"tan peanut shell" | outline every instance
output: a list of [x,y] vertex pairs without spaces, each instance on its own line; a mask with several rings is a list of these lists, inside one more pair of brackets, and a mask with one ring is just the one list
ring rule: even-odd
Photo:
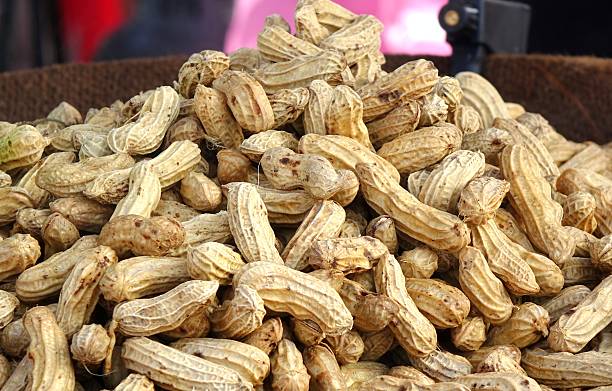
[[510,242],[511,247],[513,247],[519,255],[528,265],[533,272],[540,290],[536,295],[543,296],[550,296],[559,292],[563,287],[565,280],[562,270],[549,258],[539,253],[529,251],[517,243]]
[[287,148],[281,147],[276,147],[266,150],[261,159],[260,164],[266,176],[275,188],[283,190],[290,190],[298,188],[302,188],[312,196],[317,199],[326,199],[330,198],[341,189],[343,182],[341,177],[328,160],[323,157],[312,154],[298,154]]
[[458,278],[463,291],[477,309],[482,313],[486,320],[493,324],[502,324],[509,319],[512,313],[513,304],[507,292],[502,283],[492,272],[482,252],[476,248],[468,246],[459,252],[459,274]]
[[598,333],[612,321],[612,310],[609,298],[612,287],[612,277],[608,276],[595,287],[592,292],[585,297],[581,302],[568,313],[561,315],[557,323],[551,327],[548,343],[551,348],[556,351],[568,351],[574,353],[578,352]]
[[361,357],[362,360],[371,361],[377,360],[397,345],[394,334],[389,327],[377,332],[364,334],[362,338],[364,342],[364,351]]
[[414,249],[402,252],[400,256],[396,258],[400,264],[403,273],[406,278],[430,278],[437,269],[438,267],[438,254],[434,251],[425,246],[419,246]]
[[179,119],[171,125],[167,131],[162,148],[166,148],[174,142],[186,140],[198,143],[205,139],[207,135],[199,118],[195,116],[191,115]]
[[313,80],[308,86],[310,94],[308,103],[305,108],[303,116],[303,120],[304,130],[307,135],[312,133],[322,135],[326,135],[326,125],[325,121],[326,117],[326,113],[331,103],[335,89],[323,80]]
[[208,242],[189,249],[187,255],[186,264],[188,272],[192,279],[209,280],[215,280],[224,285],[231,284],[232,274],[238,270],[245,264],[240,255],[226,246],[222,244],[214,242]]
[[65,197],[76,196],[82,193],[90,183],[97,179],[100,175],[121,169],[130,168],[134,165],[134,160],[128,154],[122,153],[112,155],[87,159],[73,163],[61,163],[43,166],[36,177],[36,185],[48,191],[56,197]]
[[495,217],[497,211],[504,199],[506,194],[509,190],[509,184],[505,181],[489,177],[483,176],[471,180],[461,191],[457,207],[460,216],[462,216],[466,222],[479,225],[486,223],[486,221]]
[[272,375],[271,386],[274,391],[287,391],[291,390],[298,391],[308,391],[310,378],[304,365],[301,353],[293,342],[287,339],[282,339],[279,343],[276,350],[271,357],[271,377]]
[[28,356],[32,361],[32,368],[28,383],[33,389],[56,390],[72,390],[75,384],[75,376],[70,357],[67,340],[63,332],[58,325],[52,312],[47,307],[34,307],[26,312],[24,316],[24,325],[31,339]]
[[463,93],[463,97],[460,103],[473,107],[480,115],[483,121],[484,127],[490,127],[495,118],[509,118],[510,116],[507,110],[505,103],[493,85],[489,83],[486,79],[474,72],[460,72],[455,77],[459,82]]
[[335,87],[328,107],[325,113],[325,125],[327,134],[346,136],[354,139],[368,148],[373,148],[368,135],[368,130],[363,120],[363,104],[359,95],[348,86],[341,85]]
[[8,325],[12,321],[16,308],[20,305],[19,299],[12,294],[3,290],[0,290],[0,329],[1,329]]
[[228,211],[221,211],[215,214],[201,214],[181,223],[181,225],[185,232],[185,239],[181,245],[169,251],[168,255],[177,257],[184,256],[190,246],[193,247],[206,242],[211,242],[228,243],[232,238],[232,234],[230,229],[229,216]]
[[[501,348],[499,349],[495,349],[485,356],[475,369],[475,372],[479,373],[496,372],[508,372],[526,376],[526,372],[520,366],[520,360],[516,360],[513,354],[509,353],[506,349]],[[506,345],[497,345],[500,346],[508,346]]]
[[73,106],[67,102],[63,101],[48,113],[47,118],[49,119],[56,120],[61,122],[67,125],[82,123],[82,117],[79,111]]
[[217,281],[206,281],[194,280],[183,283],[163,294],[149,299],[137,299],[123,303],[115,307],[113,314],[113,320],[117,325],[117,330],[126,335],[135,336],[147,336],[174,329],[188,317],[208,305],[210,300],[217,291],[218,285]]
[[363,383],[359,389],[357,390],[362,391],[370,390],[375,391],[399,391],[403,390],[410,391],[444,391],[448,390],[465,391],[469,390],[469,388],[460,384],[452,382],[443,382],[430,385],[422,385],[416,383],[410,379],[404,379],[395,377],[388,375],[381,375]]
[[597,221],[595,217],[596,201],[591,193],[579,191],[579,192],[570,193],[563,204],[563,217],[562,224],[566,226],[573,226],[589,233],[593,233],[597,227]]
[[405,286],[408,293],[421,313],[433,324],[439,328],[451,328],[456,327],[463,323],[469,313],[470,303],[468,299],[459,289],[445,283],[431,279],[411,278],[407,278]]
[[24,208],[19,210],[15,219],[15,224],[25,233],[38,239],[42,239],[41,232],[43,225],[52,212],[50,209],[44,209]]
[[199,338],[206,337],[210,331],[210,322],[208,318],[208,313],[212,310],[209,308],[204,308],[191,315],[175,328],[171,330],[165,331],[162,335],[172,340],[184,338]]
[[589,252],[592,261],[595,266],[605,271],[612,269],[612,235],[606,235],[598,240],[591,242],[589,248]]
[[385,114],[401,104],[411,100],[415,100],[431,92],[438,80],[438,71],[430,61],[422,60],[416,60],[404,64],[392,72],[382,76],[373,83],[360,88],[357,92],[361,96],[364,106],[364,121],[368,122]]
[[417,369],[410,366],[401,365],[399,366],[395,366],[390,368],[386,374],[390,376],[402,379],[407,379],[412,381],[415,383],[426,386],[435,384],[435,381]]
[[601,172],[606,170],[609,166],[609,158],[600,145],[592,143],[585,143],[584,148],[575,154],[568,160],[559,167],[559,171],[563,172],[565,170],[571,168],[579,168],[588,169],[595,172]]
[[560,388],[583,387],[592,387],[608,385],[612,384],[612,356],[608,353],[603,353],[591,351],[575,354],[565,352],[561,353],[550,353],[540,349],[534,349],[530,350],[526,350],[522,357],[521,364],[526,371],[528,375],[540,383],[552,387]]
[[554,324],[562,315],[569,312],[573,308],[584,300],[591,292],[589,288],[583,285],[576,285],[567,287],[562,290],[555,296],[542,303],[542,307],[548,311],[550,319],[550,324]]
[[571,168],[563,171],[557,182],[556,186],[558,191],[564,194],[570,194],[577,191],[586,191],[590,193],[595,197],[596,205],[595,216],[598,226],[597,230],[604,235],[612,234],[612,216],[609,212],[612,202],[610,196],[612,188],[612,181],[606,177],[586,169],[575,169]]
[[373,82],[382,76],[382,72],[381,65],[379,61],[379,56],[376,54],[369,53],[357,60],[357,61],[351,69],[355,79],[354,88],[358,89],[368,84]]
[[155,151],[161,144],[167,130],[178,115],[179,107],[179,95],[174,89],[168,86],[163,86],[156,89],[144,103],[135,122],[129,122],[121,127],[115,128],[108,133],[108,146],[116,153],[122,152],[134,155],[143,155]]
[[398,241],[393,220],[390,216],[382,215],[371,220],[367,225],[365,234],[381,241],[387,248],[391,254],[395,254],[398,249]]
[[[22,272],[17,279],[15,286],[17,296],[22,300],[28,302],[37,302],[52,296],[60,292],[65,281],[75,264],[84,256],[90,253],[90,250],[97,246],[97,236],[93,235],[83,237],[74,243],[72,247],[66,250],[55,254],[46,260]],[[0,242],[0,248],[6,244],[11,238]],[[37,250],[39,255],[41,250]]]
[[266,313],[264,306],[264,302],[254,289],[249,286],[243,285],[235,287],[233,299],[225,301],[211,313],[210,318],[212,332],[219,337],[237,339],[244,337],[251,333],[262,325],[263,319]]
[[8,379],[12,373],[13,369],[10,362],[4,356],[0,356],[0,387],[5,384]]
[[78,331],[83,325],[87,323],[98,301],[100,290],[98,285],[105,272],[109,266],[117,262],[117,257],[115,253],[111,248],[104,246],[99,246],[87,251],[86,255],[76,263],[68,276],[62,287],[58,301],[58,307],[56,313],[57,322],[62,331],[69,337]]
[[258,34],[257,41],[257,48],[261,56],[267,61],[278,62],[288,61],[296,57],[303,55],[315,55],[322,50],[302,37],[292,35],[281,26],[274,25],[272,26],[265,26],[263,30]]
[[110,346],[110,338],[107,334],[106,330],[101,326],[97,324],[88,324],[90,325],[85,325],[73,335],[70,347],[73,358],[83,364],[96,364],[101,362],[106,358],[107,352]]
[[[317,45],[325,38],[330,35],[330,31],[319,22],[314,6],[307,4],[296,8],[295,15],[296,37],[297,37]],[[288,24],[287,25],[288,32],[289,30],[290,32]]]
[[0,134],[0,170],[7,171],[22,167],[26,167],[35,163],[40,159],[48,142],[37,129],[30,125],[20,125]]
[[126,339],[123,345],[121,356],[127,368],[137,373],[146,374],[154,383],[169,389],[181,391],[189,391],[199,388],[209,388],[230,389],[246,391],[253,389],[252,385],[244,379],[236,372],[228,368],[180,351],[144,337]]
[[540,169],[541,173],[552,185],[560,173],[559,169],[554,162],[552,157],[542,142],[535,136],[531,133],[529,129],[517,121],[510,119],[496,118],[492,126],[508,131],[513,139],[515,144],[523,145],[531,154],[532,159]]
[[152,381],[146,377],[147,376],[131,373],[124,379],[121,382],[115,389],[115,391],[154,391],[154,385]]
[[440,350],[435,350],[426,356],[422,357],[414,357],[410,356],[409,359],[412,365],[438,382],[455,381],[453,380],[469,374],[472,372],[472,364],[464,357]]
[[497,390],[526,391],[539,391],[541,389],[537,382],[533,379],[524,375],[513,373],[498,373],[489,372],[485,373],[478,373],[467,375],[452,380],[457,383],[465,386],[472,390],[477,389],[489,388]]
[[525,147],[519,144],[506,147],[501,155],[502,170],[506,179],[510,184],[510,199],[514,208],[520,215],[526,226],[526,231],[535,247],[547,254],[556,264],[561,264],[574,253],[575,242],[561,229],[562,207],[552,200],[549,185],[536,165],[529,152]]
[[284,147],[297,152],[298,141],[294,135],[285,131],[273,130],[269,130],[258,133],[252,135],[243,141],[240,146],[240,151],[252,161],[255,162],[259,162],[262,156],[268,149],[276,147]]
[[198,85],[195,90],[194,105],[196,114],[203,125],[207,136],[228,148],[237,148],[244,139],[241,126],[233,116],[227,105],[226,98],[223,93],[215,89],[207,87],[203,85]]
[[410,133],[416,129],[419,123],[422,114],[420,105],[415,100],[411,100],[397,107],[382,117],[366,124],[370,140],[375,147],[379,148],[384,144],[391,141],[400,136],[406,133]]
[[432,91],[432,92],[418,99],[418,101],[421,106],[421,114],[418,126],[421,127],[430,126],[443,121],[447,121],[448,111],[448,106],[444,99]]
[[0,170],[0,187],[7,187],[11,185],[12,183],[12,179],[9,174],[5,173],[5,172]]
[[529,239],[523,230],[524,224],[518,220],[516,214],[512,213],[508,210],[503,208],[498,208],[495,212],[494,219],[497,226],[505,235],[513,241],[529,251],[535,251]]
[[204,212],[210,212],[218,209],[222,201],[222,192],[220,187],[212,180],[202,173],[196,172],[192,172],[180,181],[180,193],[184,202],[184,203],[197,210]]
[[294,57],[290,60],[277,63],[269,64],[255,71],[254,76],[264,89],[266,93],[271,94],[278,92],[279,90],[303,87],[308,87],[311,82],[316,79],[321,79],[331,83],[333,78],[338,79],[341,73],[347,66],[346,60],[338,51],[323,50],[313,54],[306,54]]
[[25,389],[28,384],[32,371],[32,359],[25,355],[16,365],[12,372],[0,390],[5,391],[20,390]]
[[266,307],[273,311],[288,312],[296,318],[312,320],[320,327],[322,332],[331,335],[342,334],[353,326],[352,316],[335,290],[324,282],[306,274],[292,269],[288,267],[270,262],[255,262],[244,266],[234,277],[233,281],[235,286],[243,284],[250,286],[255,289],[264,301]]
[[317,389],[329,391],[334,390],[342,390],[346,388],[346,382],[334,355],[325,344],[311,346],[306,348],[303,353],[303,359],[312,383]]
[[400,308],[395,317],[389,325],[395,336],[398,342],[406,351],[415,356],[424,356],[428,354],[436,347],[437,339],[435,329],[426,317],[420,313],[416,305],[407,293],[405,285],[405,279],[401,271],[401,267],[392,255],[388,255],[381,259],[375,269],[375,275],[376,289],[380,293],[388,296],[398,304]]
[[[36,183],[36,178],[40,170],[45,166],[63,163],[72,163],[75,158],[74,154],[69,152],[56,152],[40,160],[23,175],[16,184],[16,187],[26,190],[32,200],[34,207],[39,208],[47,204],[50,196],[49,192],[39,187]],[[6,185],[10,187],[10,182]]]
[[111,219],[118,216],[135,215],[147,218],[151,216],[151,212],[156,208],[161,196],[161,185],[158,177],[154,169],[149,162],[142,162],[135,165],[131,171],[129,181],[129,190],[125,197],[116,206]]
[[275,318],[270,318],[265,321],[257,328],[244,338],[242,342],[255,347],[264,352],[265,354],[270,355],[275,349],[277,345],[283,337],[284,331],[284,327],[280,318],[274,317]]
[[492,164],[497,165],[499,160],[498,155],[507,145],[514,144],[513,138],[507,130],[501,129],[494,127],[485,127],[485,128],[476,132],[468,134],[464,134],[462,140],[461,149],[483,152],[486,162]]
[[208,361],[228,368],[234,371],[247,381],[255,385],[262,384],[270,370],[270,362],[268,356],[260,350],[247,344],[229,339],[197,338],[184,338],[170,344],[170,346],[184,353],[190,354]]
[[561,270],[563,275],[565,287],[580,284],[593,285],[602,279],[602,274],[600,270],[594,266],[591,259],[587,257],[572,257],[565,262]]
[[255,185],[244,183],[234,183],[226,186],[227,192],[229,224],[232,235],[246,262],[266,261],[283,264],[283,260],[274,245],[275,239],[274,233],[270,225],[268,220],[266,207],[258,193]]
[[378,167],[372,164],[358,164],[357,169],[357,174],[360,179],[362,194],[371,207],[380,214],[387,214],[393,217],[398,230],[438,250],[457,251],[466,246],[469,240],[469,232],[467,226],[455,216],[423,204],[397,183]]
[[229,106],[234,117],[241,127],[255,133],[273,128],[274,118],[274,114],[269,101],[261,84],[253,77],[247,73],[238,71],[228,70],[219,76],[213,83],[214,88],[225,94]]
[[388,372],[389,368],[384,364],[372,361],[359,361],[361,362],[347,364],[340,367],[340,369],[345,379],[346,385],[350,390],[355,389],[365,382],[375,377],[386,374]]
[[400,175],[393,165],[355,140],[347,137],[336,135],[327,135],[307,134],[300,139],[299,148],[299,153],[316,154],[321,155],[329,160],[336,169],[347,169],[356,173],[356,166],[360,163],[368,163],[375,164],[397,183],[400,179]]
[[302,222],[308,212],[317,201],[303,190],[280,190],[259,186],[257,186],[257,190],[265,205],[268,212],[268,220],[274,224],[297,224]]
[[336,269],[346,273],[350,273],[359,271],[372,269],[375,263],[383,256],[389,252],[386,247],[380,240],[367,236],[354,237],[331,239],[320,239],[313,243],[310,250],[309,263],[316,269]]
[[0,197],[2,200],[2,204],[0,204],[0,226],[10,224],[16,220],[17,214],[22,208],[34,208],[34,202],[27,191],[19,187],[9,186],[11,187],[4,187],[0,188]]
[[[152,211],[151,216],[160,216],[171,217],[181,222],[182,223],[200,215],[200,212],[186,205],[179,201],[167,200],[161,198],[158,204],[156,209]],[[163,192],[162,195],[163,198]]]
[[325,200],[327,201],[319,201],[315,203],[291,239],[285,247],[281,255],[284,260],[285,265],[297,270],[302,270],[308,266],[308,262],[309,250],[316,241],[335,237],[345,219],[346,213],[342,207],[333,201]]
[[300,88],[287,89],[283,89],[276,92],[268,97],[274,114],[274,121],[273,128],[278,128],[286,124],[295,122],[302,114],[309,100],[309,89],[305,87],[298,87]]
[[364,349],[364,343],[359,333],[355,331],[350,331],[344,334],[336,336],[326,336],[325,342],[333,352],[339,364],[343,365],[357,362],[363,353]]
[[109,267],[104,274],[99,284],[101,293],[106,300],[119,303],[124,301],[136,299],[151,295],[163,293],[190,279],[188,272],[187,263],[184,259],[167,257],[144,256],[126,259]]
[[293,336],[295,340],[304,346],[307,347],[319,344],[324,340],[325,336],[321,329],[315,322],[308,320],[301,320],[293,318],[291,319],[292,331]]
[[349,23],[327,37],[320,42],[319,46],[324,49],[332,49],[340,51],[345,57],[349,65],[353,64],[359,59],[367,54],[375,54],[380,48],[380,34],[383,28],[382,23],[375,17],[371,15],[360,15]]
[[504,284],[509,291],[516,295],[522,295],[538,293],[540,289],[534,273],[531,269],[526,261],[522,258],[512,242],[497,227],[494,221],[490,220],[483,225],[472,227],[472,231],[473,245],[481,251],[486,257],[491,270],[494,274],[504,281]]
[[64,251],[73,245],[79,238],[80,234],[76,226],[64,217],[58,213],[52,213],[45,221],[41,229],[41,235],[45,245],[45,258],[59,251]]
[[399,305],[390,298],[385,295],[375,293],[367,290],[361,284],[343,277],[338,291],[344,303],[354,317],[354,325],[357,330],[364,332],[377,332],[383,330],[393,320],[395,315],[399,309]]
[[445,122],[442,122],[437,124],[404,134],[386,143],[378,150],[378,154],[392,164],[400,173],[406,175],[422,169],[442,160],[444,157],[459,149],[461,145],[462,133],[456,126]]
[[547,311],[542,307],[530,302],[526,302],[515,308],[511,317],[504,324],[493,327],[488,334],[487,345],[503,345],[512,344],[520,348],[523,348],[537,342],[539,339],[548,335],[549,316]]
[[470,181],[484,170],[485,161],[483,153],[460,150],[452,153],[444,158],[440,164],[432,171],[425,181],[418,196],[422,202],[438,209],[455,213],[457,209],[457,204],[462,191]]
[[27,234],[15,234],[0,242],[0,282],[10,277],[21,273],[25,270],[33,265],[37,261],[41,254],[41,250],[37,241],[31,236]]
[[451,330],[451,340],[454,346],[463,351],[473,351],[479,349],[486,339],[486,331],[487,327],[482,316],[478,316],[466,318],[464,322]]
[[182,244],[185,237],[185,231],[179,222],[174,219],[160,216],[148,218],[133,215],[117,216],[102,228],[99,238],[99,243],[110,247],[114,249],[120,257],[125,257],[125,255],[131,252],[135,255],[149,255],[158,256],[163,255]]
[[199,85],[209,86],[219,75],[229,68],[229,58],[222,52],[211,50],[206,50],[192,54],[179,70],[178,75],[179,91],[182,96],[188,98],[193,97],[196,87]]
[[482,129],[483,129],[483,121],[478,111],[471,106],[460,104],[454,110],[450,111],[450,109],[447,121],[455,125],[466,135],[472,134]]
[[60,198],[51,202],[48,207],[54,212],[60,213],[80,230],[84,231],[97,233],[101,230],[102,226],[108,222],[113,212],[113,207],[101,204],[96,201],[81,196],[73,197]]

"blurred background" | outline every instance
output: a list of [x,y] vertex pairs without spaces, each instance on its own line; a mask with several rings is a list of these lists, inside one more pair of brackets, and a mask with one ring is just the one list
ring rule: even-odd
[[[191,53],[205,49],[231,51],[241,47],[255,47],[257,34],[261,30],[265,17],[272,13],[279,13],[291,23],[296,0],[20,0],[0,0],[0,71],[37,67],[57,63],[90,61]],[[612,25],[609,21],[610,1],[595,1],[525,0],[532,8],[527,52],[611,57],[612,53]],[[382,38],[382,51],[387,54],[429,55],[448,56],[452,50],[446,41],[446,34],[438,22],[438,13],[448,0],[336,0],[354,12],[374,14],[386,25]]]

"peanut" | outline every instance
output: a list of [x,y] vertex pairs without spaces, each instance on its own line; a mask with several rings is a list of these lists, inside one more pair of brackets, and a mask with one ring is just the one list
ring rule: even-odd
[[273,127],[278,128],[286,124],[295,122],[303,113],[309,100],[309,89],[305,87],[301,87],[297,88],[280,90],[269,96],[269,100],[271,105],[274,116],[274,122]]
[[57,152],[59,153],[54,153],[40,160],[26,172],[16,184],[16,186],[27,191],[33,201],[34,207],[38,208],[43,207],[47,204],[50,196],[49,192],[37,186],[36,181],[36,177],[42,168],[53,164],[68,163],[72,163],[75,157],[73,153],[67,152]]
[[473,107],[461,104],[456,107],[453,111],[449,111],[447,120],[456,126],[466,135],[472,134],[477,132],[483,128],[483,122],[479,112],[474,109]]
[[536,391],[540,390],[540,387],[535,380],[524,375],[513,373],[494,373],[489,372],[485,373],[480,373],[463,376],[452,380],[459,384],[461,384],[472,389],[480,389],[484,387],[489,387],[498,390],[510,390],[517,391],[521,390],[528,391]]
[[2,199],[2,203],[0,206],[0,226],[13,223],[17,219],[17,214],[21,209],[34,207],[34,202],[27,191],[19,187],[9,186],[11,187],[4,187],[0,188],[0,198]]
[[363,104],[358,94],[348,86],[342,85],[335,87],[328,107],[325,113],[325,126],[327,134],[332,134],[345,136],[354,139],[368,148],[373,149],[368,133],[368,129],[363,121]]
[[303,355],[304,363],[311,378],[311,381],[316,388],[322,391],[343,390],[346,388],[346,383],[336,359],[330,349],[325,345],[313,345],[304,350]]
[[363,335],[364,347],[364,351],[360,359],[367,361],[370,360],[372,361],[377,360],[397,345],[394,335],[390,328],[387,327],[380,331]]
[[283,337],[284,327],[280,318],[269,318],[243,339],[244,343],[254,346],[268,355],[270,355],[275,349],[277,345]]
[[568,351],[574,353],[578,352],[598,333],[612,321],[612,309],[609,297],[612,286],[612,277],[610,275],[602,281],[575,307],[569,312],[560,316],[558,322],[551,328],[548,340],[549,346],[556,351]]
[[6,280],[7,278],[21,273],[28,268],[32,266],[37,261],[41,254],[40,247],[37,241],[32,236],[25,234],[15,234],[6,239],[0,241],[0,281]]
[[422,203],[388,176],[379,167],[372,164],[358,164],[357,171],[361,186],[361,190],[368,204],[378,213],[392,216],[398,230],[438,250],[457,251],[466,246],[469,240],[469,232],[467,226],[456,217],[446,212],[438,210]]
[[469,312],[470,304],[469,299],[458,289],[442,282],[430,279],[408,278],[405,285],[408,293],[421,313],[433,324],[439,328],[452,328],[461,325],[466,318]]
[[262,132],[258,133],[252,135],[243,141],[240,146],[240,151],[252,161],[255,162],[259,162],[266,150],[276,147],[284,147],[296,152],[298,145],[298,141],[293,134],[284,131],[272,130]]
[[229,58],[222,52],[211,50],[206,50],[192,54],[186,62],[181,67],[178,74],[179,91],[181,95],[187,98],[193,97],[195,90],[198,85],[210,86],[215,79],[222,73],[229,68]]
[[106,330],[101,326],[97,324],[92,324],[88,325],[85,325],[77,332],[73,335],[70,349],[74,359],[84,364],[97,364],[101,362],[106,358],[110,344],[110,338],[107,334]]
[[479,349],[486,339],[486,333],[487,327],[482,316],[478,316],[466,318],[464,322],[451,330],[451,339],[454,346],[463,351],[473,351]]
[[48,257],[60,251],[66,250],[69,248],[79,239],[80,235],[77,227],[59,213],[53,213],[47,217],[41,228],[41,232],[42,238],[45,244],[45,256]]
[[66,337],[58,325],[52,312],[47,307],[34,307],[26,312],[24,316],[24,325],[31,339],[27,357],[32,360],[32,368],[28,383],[33,389],[48,390],[72,390],[75,384],[75,376],[71,361]]
[[95,233],[99,233],[103,225],[109,221],[113,213],[113,208],[107,205],[103,205],[93,200],[83,197],[67,197],[65,198],[60,198],[51,202],[49,206],[52,212],[60,213],[80,230]]
[[154,391],[154,383],[145,376],[137,374],[129,374],[115,389],[115,391]]
[[271,386],[273,390],[278,391],[288,390],[301,391],[308,391],[310,378],[304,365],[302,355],[294,343],[287,339],[282,339],[279,343],[276,350],[271,357],[271,371],[272,379]]
[[392,110],[380,118],[370,122],[366,125],[367,127],[370,140],[375,147],[379,148],[384,144],[393,140],[407,133],[415,131],[419,123],[422,114],[421,107],[417,102],[412,100]]
[[283,261],[274,244],[275,238],[274,233],[269,223],[266,208],[254,185],[243,183],[233,183],[225,186],[227,190],[229,224],[232,235],[246,262],[267,261],[282,264]]
[[168,256],[185,256],[189,247],[194,247],[206,242],[211,242],[228,243],[232,238],[229,220],[229,215],[227,211],[221,211],[215,214],[201,214],[181,223],[181,225],[185,232],[185,239],[181,245],[169,251]]
[[223,366],[232,370],[239,374],[245,380],[255,385],[262,384],[270,370],[270,362],[268,356],[260,350],[247,344],[240,342],[227,339],[197,338],[185,338],[172,343],[170,346],[184,353],[190,354],[203,359],[209,362]]
[[211,388],[244,390],[253,390],[252,386],[236,372],[229,368],[180,351],[144,337],[127,339],[124,343],[121,355],[128,369],[137,373],[144,373],[155,383],[165,388],[174,390],[189,391],[199,388]]
[[99,246],[85,252],[84,257],[76,263],[67,277],[62,287],[58,301],[58,307],[56,313],[57,322],[62,331],[69,337],[78,331],[89,319],[98,301],[100,290],[99,283],[108,267],[117,263],[117,256],[113,250],[109,247],[103,246]]
[[487,341],[487,345],[500,345],[511,344],[523,348],[537,342],[540,338],[548,336],[549,317],[547,311],[542,307],[530,302],[526,302],[515,308],[511,317],[502,325],[495,326],[490,330]]
[[20,304],[19,299],[12,294],[3,290],[0,290],[0,329],[2,329],[6,326],[12,321],[14,313],[16,309]]
[[262,325],[263,319],[266,313],[264,306],[264,302],[258,294],[256,290],[248,286],[243,285],[235,288],[234,293],[234,297],[230,300],[224,301],[221,306],[215,309],[210,315],[211,327],[212,332],[222,338],[231,338],[236,339],[244,337],[251,333]]
[[158,217],[145,218],[133,215],[126,215],[116,217],[102,228],[98,242],[103,245],[106,245],[114,249],[120,257],[124,257],[131,252],[135,255],[147,255],[158,256],[163,255],[176,248],[182,244],[185,238],[185,231],[179,222],[171,218],[158,216]]
[[135,215],[147,218],[151,217],[151,212],[156,208],[161,197],[161,185],[158,177],[154,169],[149,162],[138,162],[132,169],[130,173],[129,184],[129,190],[125,197],[119,201],[115,208],[114,212],[110,219],[120,216]]
[[244,139],[241,126],[233,116],[227,105],[227,100],[225,95],[221,92],[215,89],[207,87],[203,85],[198,85],[195,90],[194,104],[196,114],[203,125],[207,136],[228,148],[237,148]]
[[439,382],[455,381],[456,379],[469,374],[472,372],[472,366],[470,362],[463,357],[448,352],[437,350],[435,350],[426,356],[418,358],[410,356],[409,359],[413,366]]
[[338,335],[350,330],[353,324],[352,316],[337,293],[327,284],[313,277],[285,266],[269,262],[255,262],[244,266],[234,277],[233,281],[235,286],[243,284],[254,288],[263,300],[266,307],[273,311],[287,312],[297,319],[312,320],[320,327],[321,331],[329,335]]
[[32,165],[41,159],[44,149],[48,145],[48,141],[32,125],[20,125],[0,134],[0,170],[7,171]]
[[495,118],[509,118],[509,114],[506,106],[502,98],[494,86],[481,76],[473,72],[461,72],[454,77],[459,81],[463,93],[463,97],[460,103],[473,107],[479,114],[483,121],[483,124],[486,128],[491,126]]
[[587,232],[589,233],[593,233],[597,227],[597,221],[595,218],[596,202],[594,197],[590,193],[579,191],[568,195],[563,204],[563,217],[562,224],[566,226],[572,226]]
[[508,182],[489,177],[482,176],[471,180],[461,191],[459,200],[457,206],[458,214],[463,217],[466,222],[478,225],[483,225],[488,220],[494,218],[510,187]]

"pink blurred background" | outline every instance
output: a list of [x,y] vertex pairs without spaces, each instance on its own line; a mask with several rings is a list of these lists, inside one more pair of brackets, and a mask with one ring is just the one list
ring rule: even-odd
[[[446,36],[437,19],[440,8],[448,2],[446,0],[334,0],[357,14],[372,14],[379,18],[385,27],[382,36],[382,52],[389,54],[424,54],[446,56],[451,55],[451,48],[445,40]],[[256,47],[257,34],[261,31],[266,16],[276,12],[281,15],[293,26],[293,14],[297,0],[235,0],[235,4],[231,22],[226,36],[225,51],[229,52],[242,47]]]

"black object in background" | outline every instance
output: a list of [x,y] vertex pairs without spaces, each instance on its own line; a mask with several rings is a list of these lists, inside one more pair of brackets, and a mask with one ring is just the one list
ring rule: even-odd
[[189,54],[206,49],[223,50],[225,34],[231,20],[233,5],[233,0],[181,0],[177,1],[161,0],[139,0],[134,16],[104,42],[95,57],[96,60],[105,60],[135,57],[150,57],[173,54]]
[[606,0],[585,0],[579,1],[557,0],[521,0],[522,2],[530,5],[532,9],[528,51],[532,53],[560,54],[565,55],[592,55],[602,57],[612,57],[612,24],[611,20],[612,10],[612,1]]
[[451,75],[463,71],[480,72],[485,58],[488,53],[525,53],[527,48],[530,14],[530,7],[525,4],[513,1],[495,0],[450,0],[439,12],[439,23],[447,33],[447,41],[451,44],[453,51],[451,58]]

